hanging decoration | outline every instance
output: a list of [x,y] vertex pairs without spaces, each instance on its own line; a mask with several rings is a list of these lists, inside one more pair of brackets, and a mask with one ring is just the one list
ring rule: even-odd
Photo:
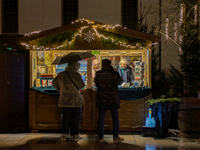
[[174,36],[174,41],[178,42],[177,41],[177,35],[178,29],[177,31],[178,27],[178,24],[176,23],[174,23],[174,31],[175,29]]
[[[95,35],[101,37],[103,41],[102,44],[105,45],[119,46],[123,46],[127,48],[132,48],[147,49],[145,40],[139,39],[132,37],[122,35],[109,32],[108,32],[101,34],[98,31],[98,29],[110,29],[121,28],[123,27],[122,26],[118,24],[114,25],[102,25],[98,24],[96,25],[92,25],[94,31],[93,33],[90,29],[87,33],[83,33],[83,30],[89,27],[90,26],[84,26],[79,29],[81,30],[75,31],[70,31],[63,33],[47,37],[37,40],[36,44],[34,45],[30,45],[36,50],[49,50],[62,49],[69,48],[69,47],[73,48],[75,39],[78,36],[84,35],[84,40],[85,40],[89,43],[94,40],[95,40]],[[71,24],[75,24],[77,22],[81,22],[81,23],[85,22],[88,24],[93,24],[96,22],[85,19],[81,19],[71,22]],[[33,32],[25,34],[28,35],[26,36],[33,34],[40,33],[40,31],[35,31]],[[20,43],[23,45],[30,46],[26,43]],[[122,28],[126,29],[126,27]],[[157,44],[155,43],[154,43],[152,44]]]
[[180,19],[179,26],[181,26],[183,22],[184,9],[184,4],[181,4],[180,15]]
[[[181,46],[179,46],[179,54],[181,55],[182,54],[182,50]],[[183,42],[183,36],[180,36],[179,41],[180,39],[180,44]]]
[[194,24],[197,25],[197,17],[198,13],[197,8],[197,3],[194,7]]
[[[184,8],[184,4],[181,4],[180,15],[180,19],[179,26],[181,26],[183,22]],[[181,35],[179,39],[181,45],[183,38],[183,37],[184,36],[182,36]],[[179,47],[179,54],[181,55],[182,54],[182,50],[180,46]]]
[[165,33],[166,31],[166,39],[167,41],[169,36],[168,32],[169,22],[169,18],[166,18]]
[[95,40],[95,36],[94,38],[95,34],[96,33],[92,33],[90,29],[87,33],[84,33],[85,37],[84,35],[84,40],[88,41],[89,44],[92,40]]

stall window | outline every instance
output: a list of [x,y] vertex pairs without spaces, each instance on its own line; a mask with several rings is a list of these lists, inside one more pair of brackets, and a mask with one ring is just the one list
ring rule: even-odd
[[70,24],[70,23],[78,18],[78,0],[63,0],[63,25]]
[[2,33],[17,33],[18,31],[18,0],[2,0]]
[[[147,54],[147,50],[132,50],[134,51],[126,50],[92,50],[92,55],[93,53],[94,57],[92,57],[92,84],[95,85],[94,80],[95,76],[95,72],[101,69],[101,62],[103,59],[107,59],[111,60],[112,64],[111,65],[115,68],[117,68],[121,59],[125,59],[128,61],[128,65],[131,66],[131,62],[132,60],[136,60],[135,62],[135,66],[132,70],[134,78],[134,84],[132,83],[130,84],[137,87],[144,86],[148,86],[147,81],[147,73],[148,65],[146,62],[148,56]],[[76,50],[71,51],[63,50],[62,51],[58,50],[53,50],[55,51],[33,51],[32,58],[33,65],[32,76],[32,81],[33,85],[31,86],[50,88],[48,87],[52,87],[52,82],[53,78],[55,78],[58,73],[64,71],[68,64],[55,65],[51,65],[54,60],[58,57],[66,55],[71,52],[83,52],[83,49],[82,51]],[[80,67],[78,71],[81,75],[87,86],[87,59],[84,59],[79,61],[80,63]]]
[[138,21],[137,13],[138,9],[137,8],[137,0],[122,0],[122,24],[123,26],[128,28],[129,29],[136,30],[137,28],[137,19]]
[[132,72],[133,78],[134,80],[132,84],[134,85],[132,86],[139,87],[146,86],[148,85],[147,80],[147,75],[146,77],[147,71],[147,65],[145,61],[147,56],[146,54],[146,50],[127,51],[125,51],[127,50],[101,50],[100,56],[100,60],[107,59],[111,60],[111,65],[115,68],[118,66],[121,59],[126,59],[128,63],[129,66],[131,66],[131,61],[134,60],[135,60],[135,66],[131,68],[133,69]]

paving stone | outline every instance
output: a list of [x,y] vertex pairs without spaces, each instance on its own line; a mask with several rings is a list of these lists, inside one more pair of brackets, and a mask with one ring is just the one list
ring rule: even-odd
[[173,137],[169,137],[162,139],[158,139],[150,137],[143,137],[139,135],[141,134],[136,134],[132,132],[120,132],[119,136],[124,138],[126,140],[118,143],[113,143],[113,134],[105,134],[103,143],[99,143],[97,140],[97,136],[96,132],[86,132],[80,136],[84,138],[78,141],[74,141],[70,139],[64,140],[66,141],[61,141],[60,136],[62,134],[54,133],[30,133],[8,134],[0,134],[0,150],[58,150],[62,149],[73,150],[130,150],[186,150],[200,150],[199,136],[197,135],[190,136],[186,134],[182,134],[181,136]]
[[154,139],[155,138],[147,137],[142,137],[139,135],[133,135],[134,138],[136,142],[139,147],[143,147],[156,148],[156,147],[159,148],[159,146]]
[[59,139],[53,148],[53,150],[63,150],[61,149],[73,150],[75,146],[75,144],[78,142],[69,139],[65,140],[63,140]]
[[177,148],[181,147],[177,142],[171,139],[166,139],[168,138],[164,139],[157,139],[155,140],[156,142],[159,146],[159,147],[164,148],[162,147],[167,148]]

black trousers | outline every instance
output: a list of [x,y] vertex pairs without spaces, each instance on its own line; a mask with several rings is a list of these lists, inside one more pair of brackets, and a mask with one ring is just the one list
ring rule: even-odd
[[80,111],[80,107],[62,107],[62,133],[65,134],[68,132],[68,127],[70,127],[70,135],[78,135],[79,133],[79,123]]

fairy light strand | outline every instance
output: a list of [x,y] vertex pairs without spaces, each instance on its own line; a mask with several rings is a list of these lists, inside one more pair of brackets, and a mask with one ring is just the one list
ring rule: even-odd
[[[102,25],[96,24],[98,25],[92,25],[96,35],[105,39],[109,39],[110,38],[112,42],[116,42],[115,43],[120,45],[121,46],[132,48],[137,48],[137,47],[141,49],[145,49],[145,47],[140,46],[137,42],[135,46],[134,46],[121,41],[117,41],[112,38],[108,37],[105,36],[99,33],[96,28],[97,28],[116,29],[114,28],[118,27],[122,28],[122,26],[120,24],[112,25]],[[44,48],[44,46],[35,46],[34,44],[33,48],[39,50],[52,50],[59,49],[71,44],[74,40],[75,40],[76,36],[80,36],[82,35],[82,31],[90,26],[83,26],[78,32],[78,33],[73,36],[71,41],[64,43],[63,44],[56,47],[48,47]],[[74,24],[80,22],[82,23],[85,22],[88,24],[93,24],[96,22],[92,21],[91,21],[87,19],[81,18],[83,19],[78,19],[74,21],[71,22],[71,24]],[[35,32],[26,33],[25,36],[28,36],[34,34],[42,32],[40,31],[33,31]],[[21,45],[26,45],[27,47],[27,43],[21,43]],[[126,29],[126,27],[123,27],[124,28],[122,29]]]
[[183,22],[183,17],[184,13],[183,15],[184,9],[184,4],[181,4],[180,17],[179,27],[180,26],[181,26]]
[[174,23],[174,31],[175,29],[174,36],[174,41],[178,42],[177,41],[177,34],[178,30],[177,32],[178,26],[178,24],[176,23]]
[[42,31],[40,30],[38,31],[34,31],[29,33],[25,33],[24,36],[29,36],[36,33],[40,33]]
[[198,22],[197,17],[198,12],[197,9],[197,3],[194,7],[194,24],[197,25],[197,20]]
[[166,40],[168,40],[169,35],[168,30],[169,24],[169,20],[170,19],[166,18],[166,23],[165,27],[166,35]]

